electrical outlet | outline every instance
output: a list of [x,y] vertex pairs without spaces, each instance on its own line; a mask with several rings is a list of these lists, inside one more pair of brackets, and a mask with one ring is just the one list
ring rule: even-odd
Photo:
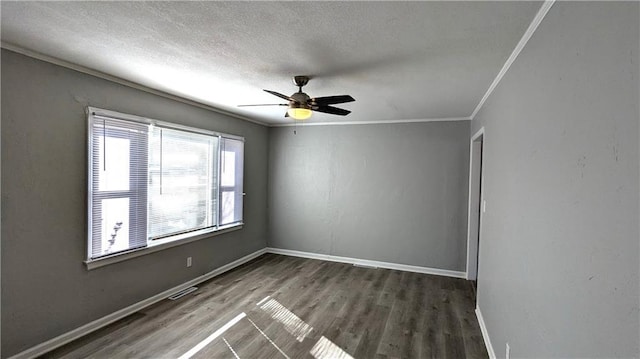
[[510,359],[510,346],[508,342],[506,344],[506,359]]
[[191,267],[192,265],[192,257],[187,257],[186,264],[187,267]]

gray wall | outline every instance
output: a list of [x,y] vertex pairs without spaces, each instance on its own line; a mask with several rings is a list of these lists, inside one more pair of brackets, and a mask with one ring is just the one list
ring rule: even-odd
[[465,271],[467,193],[468,189],[469,121],[364,125],[316,126],[299,127],[296,135],[292,127],[270,128],[269,191],[269,246],[279,248],[460,271]]
[[510,342],[512,357],[639,357],[639,192],[639,11],[638,2],[610,2],[604,3],[556,2],[531,39],[472,124],[474,131],[485,126],[485,196],[487,203],[480,246],[479,304],[498,358],[505,356],[505,343]]
[[[1,60],[2,122],[2,190],[2,356],[9,356],[146,298],[173,287],[266,246],[267,208],[268,132],[267,128],[157,96],[3,50]],[[86,250],[86,172],[86,124],[85,107],[89,105],[173,122],[245,136],[245,226],[242,230],[187,244],[97,269],[88,272],[83,263]],[[193,257],[193,267],[186,268],[185,259],[188,255]]]

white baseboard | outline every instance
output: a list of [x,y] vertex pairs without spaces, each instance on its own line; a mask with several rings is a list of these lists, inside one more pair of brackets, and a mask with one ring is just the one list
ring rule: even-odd
[[337,262],[381,268],[428,274],[465,279],[466,277],[466,272],[455,271],[433,268],[394,263],[346,257],[291,250],[267,247],[266,252],[271,253],[292,256],[306,258]]
[[261,249],[234,261],[196,278],[127,307],[68,332],[19,353],[8,359],[28,359],[37,357],[90,333],[147,307],[164,299],[177,292],[198,284],[219,275],[245,263],[266,253],[266,249]]
[[489,355],[490,359],[495,359],[497,358],[495,353],[491,342],[489,336],[482,314],[479,307],[477,305],[475,311],[481,331],[487,351]]

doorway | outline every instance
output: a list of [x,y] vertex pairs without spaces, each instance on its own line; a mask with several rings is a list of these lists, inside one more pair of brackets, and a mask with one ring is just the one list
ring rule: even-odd
[[474,291],[474,300],[477,296],[479,260],[479,252],[481,237],[481,232],[482,214],[485,209],[482,187],[483,187],[483,164],[484,128],[481,128],[477,133],[473,135],[470,141],[470,160],[469,183],[468,233],[467,254],[467,278],[472,284]]

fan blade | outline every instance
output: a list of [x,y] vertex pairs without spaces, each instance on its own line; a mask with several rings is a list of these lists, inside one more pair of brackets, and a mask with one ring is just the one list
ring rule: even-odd
[[288,104],[245,104],[243,105],[238,105],[238,107],[242,107],[259,106],[288,106]]
[[351,111],[344,109],[331,106],[312,106],[312,110],[314,111],[332,114],[334,115],[338,115],[345,116],[352,112]]
[[312,98],[310,101],[312,105],[316,105],[320,106],[325,105],[337,104],[356,101],[355,100],[352,96],[346,95],[339,95],[337,96],[331,96]]
[[264,91],[271,94],[286,100],[291,101],[298,103],[299,102],[290,97],[279,93],[274,91],[264,89]]

